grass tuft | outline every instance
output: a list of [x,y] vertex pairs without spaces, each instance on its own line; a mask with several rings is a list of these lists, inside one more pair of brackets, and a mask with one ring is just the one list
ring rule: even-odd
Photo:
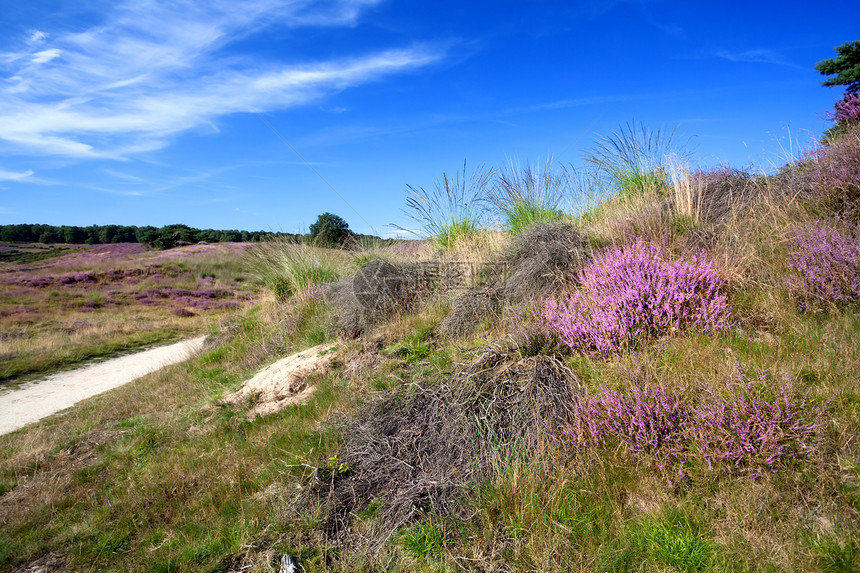
[[445,173],[430,191],[422,187],[408,186],[405,215],[420,225],[421,231],[433,241],[439,248],[446,249],[454,247],[461,239],[471,237],[483,227],[485,212],[481,202],[486,192],[493,175],[493,171],[480,167],[468,175],[464,161],[462,173],[449,174]]
[[339,257],[337,251],[292,242],[283,238],[277,238],[254,246],[249,252],[250,265],[259,279],[268,287],[279,301],[284,302],[293,298],[303,300],[317,296],[321,286],[336,281],[344,271],[344,257]]
[[642,124],[631,122],[606,136],[598,139],[593,148],[585,157],[585,161],[594,167],[608,185],[622,195],[637,195],[653,190],[663,191],[668,188],[667,169],[670,159],[679,163],[683,163],[688,154],[684,151],[676,148],[675,137],[677,131],[665,132],[661,130],[651,131]]
[[548,159],[542,167],[526,163],[522,168],[517,161],[511,161],[497,176],[495,182],[488,194],[488,199],[495,209],[501,214],[505,228],[513,235],[517,235],[528,229],[537,223],[547,223],[560,220],[564,215],[560,207],[567,196],[571,183],[571,177],[567,168],[554,165],[552,159]]

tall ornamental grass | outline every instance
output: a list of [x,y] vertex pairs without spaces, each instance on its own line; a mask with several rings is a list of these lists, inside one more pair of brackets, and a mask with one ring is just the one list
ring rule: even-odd
[[424,234],[431,238],[436,245],[445,249],[455,246],[460,239],[472,236],[482,228],[485,214],[485,209],[482,203],[493,175],[493,171],[480,167],[468,175],[464,161],[463,172],[452,175],[445,173],[430,191],[422,187],[407,186],[407,210],[403,211],[407,217],[419,224]]
[[674,213],[685,218],[695,225],[699,224],[701,220],[703,189],[704,185],[703,178],[700,174],[692,175],[687,167],[671,160],[668,166],[668,172],[671,183],[670,190],[671,204]]
[[558,221],[563,215],[560,206],[567,195],[571,184],[570,171],[562,165],[556,167],[549,158],[543,166],[527,164],[521,167],[516,161],[512,161],[500,171],[488,193],[488,198],[493,207],[501,214],[505,228],[513,235],[517,235],[531,227],[536,223]]
[[599,255],[580,272],[580,287],[570,295],[550,298],[543,302],[542,316],[546,326],[566,345],[578,351],[606,354],[624,351],[645,340],[688,331],[713,331],[727,326],[731,313],[723,288],[725,283],[717,274],[712,263],[702,254],[689,262],[669,259],[660,246],[640,239],[628,246],[611,248]]
[[661,130],[651,131],[642,124],[633,122],[623,126],[609,135],[598,139],[592,151],[585,156],[585,161],[592,165],[610,187],[615,188],[620,195],[635,195],[650,191],[662,192],[669,187],[666,177],[667,163],[671,157],[680,163],[685,163],[688,155],[675,141],[676,130],[666,133]]

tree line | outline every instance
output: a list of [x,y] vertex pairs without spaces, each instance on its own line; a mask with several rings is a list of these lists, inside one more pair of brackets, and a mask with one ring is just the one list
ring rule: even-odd
[[257,231],[198,229],[180,224],[168,225],[160,228],[152,226],[125,226],[121,225],[59,226],[40,224],[11,224],[0,226],[0,240],[7,242],[27,242],[53,244],[59,243],[76,244],[145,243],[157,248],[170,248],[178,245],[205,242],[256,242],[277,236],[301,242],[303,235],[298,234]]
[[[308,234],[261,231],[198,229],[182,224],[174,224],[161,227],[147,226],[100,225],[80,226],[58,226],[43,224],[9,224],[0,226],[0,241],[11,243],[78,244],[143,243],[158,249],[165,249],[187,244],[229,242],[258,242],[273,238],[279,238],[299,243],[324,238]],[[369,236],[349,232],[347,237],[358,240]],[[339,244],[345,244],[346,237],[338,235]]]

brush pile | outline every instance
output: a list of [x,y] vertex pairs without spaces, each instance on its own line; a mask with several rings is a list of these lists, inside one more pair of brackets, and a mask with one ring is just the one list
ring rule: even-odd
[[761,185],[752,179],[747,172],[727,168],[697,175],[694,184],[700,186],[700,215],[703,220],[718,226],[732,221],[735,216],[745,213],[756,198],[760,196],[762,192]]
[[375,550],[398,528],[431,511],[437,514],[452,514],[455,510],[454,502],[466,486],[488,473],[497,456],[515,446],[533,455],[540,452],[548,435],[556,436],[564,424],[570,423],[576,397],[581,394],[581,386],[575,374],[558,358],[543,356],[522,358],[517,353],[497,348],[487,348],[471,364],[461,365],[449,381],[430,387],[413,386],[369,404],[355,417],[343,423],[344,444],[337,458],[349,470],[340,473],[318,472],[316,485],[313,489],[324,502],[327,535],[335,542],[350,544],[361,542],[351,526],[355,515],[374,501],[380,507],[373,532],[364,534],[364,542]]
[[337,314],[332,318],[331,329],[338,335],[347,338],[356,338],[369,331],[375,326],[399,313],[416,310],[431,291],[435,278],[428,275],[420,265],[397,262],[380,259],[374,259],[356,273],[345,277],[325,289],[324,296],[327,302],[337,309]]
[[513,239],[500,264],[503,270],[493,284],[476,287],[466,291],[453,301],[451,310],[440,327],[442,333],[449,336],[461,336],[469,333],[476,324],[487,318],[497,318],[505,303],[515,304],[524,301],[535,300],[564,292],[575,284],[579,271],[588,259],[587,243],[581,231],[571,225],[562,223],[539,223]]

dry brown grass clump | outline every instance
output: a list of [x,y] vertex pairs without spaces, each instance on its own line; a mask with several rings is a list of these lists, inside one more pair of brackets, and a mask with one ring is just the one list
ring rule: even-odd
[[581,230],[571,224],[561,223],[540,223],[514,238],[510,245],[505,262],[511,271],[503,286],[503,296],[509,301],[516,302],[535,299],[556,294],[568,288],[575,283],[578,272],[588,259],[588,249],[585,235]]
[[760,194],[762,190],[760,185],[745,172],[730,168],[726,168],[703,173],[698,173],[691,176],[689,185],[697,189],[700,205],[698,214],[700,221],[717,226],[728,224],[735,217],[747,212],[751,204]]
[[[463,365],[450,379],[437,385],[425,387],[417,385],[370,403],[357,415],[344,424],[344,444],[331,469],[317,473],[316,493],[325,496],[326,533],[337,542],[349,544],[360,543],[376,550],[399,527],[429,512],[448,514],[455,512],[454,500],[462,493],[462,487],[487,474],[497,457],[513,448],[525,449],[526,455],[536,455],[545,443],[546,435],[570,419],[572,403],[582,388],[575,374],[558,358],[543,356],[523,358],[508,349],[488,348],[471,363]],[[374,530],[360,539],[353,529],[353,518],[372,505],[378,507],[378,517],[374,522]]]
[[589,257],[587,244],[584,234],[570,223],[539,223],[512,239],[502,251],[501,260],[486,265],[491,274],[486,285],[469,289],[454,300],[451,310],[439,328],[442,333],[451,336],[460,336],[469,333],[475,325],[486,319],[497,319],[505,304],[515,304],[557,294],[572,287],[576,283],[578,272]]
[[449,312],[440,325],[440,332],[444,335],[453,337],[466,335],[472,331],[475,326],[485,320],[498,316],[502,306],[501,298],[496,286],[480,286],[467,290],[455,299]]
[[422,265],[399,262],[382,259],[373,259],[357,272],[325,288],[324,295],[326,301],[334,307],[334,313],[330,327],[337,335],[349,338],[356,338],[370,331],[371,329],[399,313],[416,310],[432,288],[434,277],[430,276]]

